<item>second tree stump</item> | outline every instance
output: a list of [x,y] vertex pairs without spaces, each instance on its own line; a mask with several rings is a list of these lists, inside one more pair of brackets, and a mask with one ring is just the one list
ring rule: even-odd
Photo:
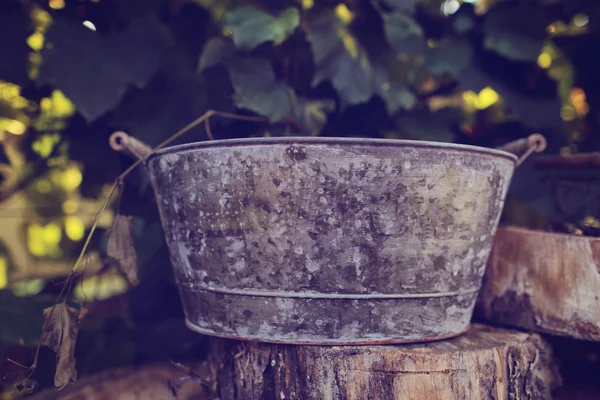
[[600,341],[600,238],[561,234],[511,227],[502,227],[497,230],[477,303],[475,313],[489,321],[496,324],[590,341]]

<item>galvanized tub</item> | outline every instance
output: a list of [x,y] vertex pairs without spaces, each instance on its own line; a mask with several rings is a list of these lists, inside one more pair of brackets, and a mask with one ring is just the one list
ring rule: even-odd
[[[498,220],[518,157],[505,151],[460,145],[413,141],[374,139],[291,137],[212,141],[171,147],[152,153],[145,162],[155,192],[188,326],[199,333],[223,337],[281,343],[312,344],[375,344],[426,341],[458,336],[468,328]],[[122,134],[120,143],[126,148],[129,137]]]

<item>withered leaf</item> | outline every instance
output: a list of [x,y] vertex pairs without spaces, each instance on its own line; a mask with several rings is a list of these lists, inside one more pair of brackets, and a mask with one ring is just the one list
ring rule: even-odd
[[[192,366],[184,365],[177,362],[171,361],[174,366],[181,370],[185,375],[176,377],[168,381],[168,387],[174,398],[190,398],[190,394],[198,390],[198,386],[202,389],[208,399],[208,393],[204,390],[209,389],[214,381],[209,364],[206,362]],[[190,382],[197,384],[192,387],[185,387]]]
[[132,232],[132,216],[116,215],[108,237],[107,250],[108,255],[116,260],[119,264],[122,271],[126,276],[131,285],[135,285],[139,284],[137,273],[137,255],[134,246]]
[[60,303],[55,306],[53,311],[51,306],[43,310],[43,316],[47,323],[41,339],[41,344],[49,348],[56,353],[56,357],[57,361],[54,382],[54,386],[60,390],[69,384],[75,382],[77,375],[75,364],[76,360],[74,354],[79,327],[77,319],[79,311],[73,308],[69,307],[64,303]]

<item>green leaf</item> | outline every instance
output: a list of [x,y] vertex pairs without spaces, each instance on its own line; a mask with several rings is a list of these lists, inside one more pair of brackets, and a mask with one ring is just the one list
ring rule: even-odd
[[298,10],[293,7],[288,8],[276,17],[269,14],[252,6],[241,6],[228,13],[225,28],[231,30],[236,47],[246,50],[251,50],[265,42],[271,41],[276,45],[280,44],[295,31],[299,24],[300,18]]
[[469,15],[462,14],[455,17],[453,24],[454,29],[458,34],[463,34],[467,33],[472,30],[475,26],[475,22],[473,18]]
[[437,47],[429,50],[426,54],[426,60],[423,67],[428,69],[432,73],[440,76],[446,74],[454,78],[458,77],[462,71],[470,65],[473,55],[473,51],[469,41],[465,38],[455,38],[449,37],[442,40]]
[[392,83],[382,74],[380,80],[381,83],[379,87],[378,94],[385,102],[387,111],[390,115],[394,114],[401,109],[410,109],[414,107],[416,103],[416,99],[413,93],[405,87],[401,85]]
[[518,2],[517,4],[499,3],[488,12],[483,23],[483,31],[485,35],[484,46],[512,60],[535,62],[543,47],[546,35],[544,16],[540,7],[528,2]]
[[[116,109],[110,122],[112,126],[122,129],[139,138],[151,146],[156,146],[179,129],[211,108],[226,109],[223,105],[214,103],[220,98],[214,95],[216,90],[212,81],[205,82],[198,76],[194,67],[189,62],[188,55],[174,50],[165,58],[161,67],[155,76],[144,89],[132,89],[124,98]],[[77,148],[78,152],[84,152],[83,160],[89,164],[92,156],[97,158],[99,153],[93,151],[95,147],[85,144],[92,139],[88,138]],[[198,136],[182,135],[177,144],[198,140]],[[197,133],[203,140],[205,136],[199,128]],[[102,163],[102,157],[106,158],[105,153],[97,162]],[[227,85],[227,78],[220,80]],[[222,90],[222,86],[217,87]]]
[[209,40],[204,47],[199,60],[199,71],[201,72],[208,68],[212,67],[221,63],[232,57],[235,52],[235,46],[229,41],[221,37],[217,37]]
[[422,39],[423,33],[421,27],[410,17],[400,12],[395,12],[391,13],[382,13],[382,17],[384,21],[384,28],[387,41],[395,51],[403,53],[410,53],[421,52],[424,44]]
[[302,97],[297,97],[295,104],[295,119],[305,132],[313,136],[319,135],[325,126],[328,118],[327,113],[333,112],[335,109],[335,102],[329,99],[313,100]]
[[476,28],[478,19],[477,14],[475,10],[475,6],[471,3],[463,3],[459,9],[450,17],[452,22],[452,26],[455,33],[459,35],[464,35],[469,32]]
[[313,58],[316,69],[311,85],[315,86],[328,79],[340,95],[344,106],[362,103],[368,101],[375,93],[371,78],[372,67],[365,51],[343,23],[339,21],[332,10],[327,10],[312,18],[307,21],[307,34],[313,54]]
[[249,110],[266,117],[272,122],[276,122],[286,117],[291,116],[292,108],[290,96],[294,94],[292,89],[276,78],[271,64],[268,60],[260,58],[235,55],[233,45],[229,42],[221,38],[216,38],[208,42],[204,49],[200,58],[199,69],[201,71],[218,64],[223,64],[227,69],[234,91],[234,102],[237,107]]
[[37,84],[48,84],[62,91],[75,105],[80,113],[91,123],[118,104],[132,85],[140,89],[144,87],[160,67],[164,52],[167,47],[167,35],[156,18],[146,17],[131,20],[125,30],[112,32],[105,37],[85,27],[79,22],[63,19],[55,19],[46,34],[46,45],[41,53],[43,59],[37,80]]
[[276,122],[291,115],[291,104],[289,94],[290,88],[284,83],[276,79],[271,63],[265,59],[253,57],[243,57],[239,56],[232,59],[225,63],[235,92],[234,99],[237,107],[250,110],[268,118],[272,122]]
[[[367,102],[375,95],[379,95],[385,102],[388,113],[393,114],[401,108],[410,108],[414,106],[415,99],[411,92],[405,87],[404,82],[391,78],[394,64],[395,58],[388,46],[383,46],[376,56],[369,57],[365,49],[350,32],[347,26],[337,19],[333,13],[328,10],[310,19],[307,24],[307,34],[312,49],[314,62],[316,69],[312,84],[315,86],[325,80],[329,80],[337,91],[342,101],[342,107]],[[391,27],[391,31],[398,39],[402,35],[397,27]],[[406,37],[415,37],[410,27],[410,33]]]

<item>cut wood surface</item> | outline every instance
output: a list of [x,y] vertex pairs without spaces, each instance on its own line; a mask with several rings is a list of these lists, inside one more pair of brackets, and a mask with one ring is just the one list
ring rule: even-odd
[[419,344],[395,346],[305,346],[283,345],[212,338],[210,361],[217,374],[214,397],[222,400],[255,399],[294,399],[298,400],[317,399],[405,399],[409,400],[510,399],[551,399],[551,390],[560,384],[561,379],[553,362],[550,345],[538,335],[475,324],[466,334],[455,339]]
[[590,237],[552,233],[511,227],[502,227],[497,231],[476,308],[476,315],[496,324],[506,325],[578,339],[600,341],[600,239]]

